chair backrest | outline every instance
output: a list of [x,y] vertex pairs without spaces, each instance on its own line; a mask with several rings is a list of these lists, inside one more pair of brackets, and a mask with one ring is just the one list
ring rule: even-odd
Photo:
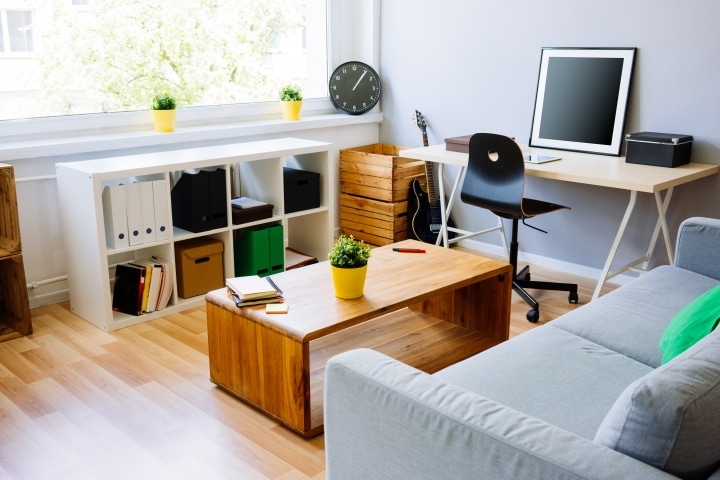
[[521,149],[514,140],[506,136],[489,133],[477,133],[471,136],[469,144],[469,157],[461,192],[461,200],[465,203],[491,210],[503,216],[515,217],[522,217],[522,207],[524,184],[524,157]]

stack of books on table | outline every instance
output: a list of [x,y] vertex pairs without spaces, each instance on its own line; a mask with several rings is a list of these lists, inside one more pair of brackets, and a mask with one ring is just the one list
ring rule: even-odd
[[248,276],[226,278],[226,285],[228,293],[235,303],[237,307],[242,307],[256,305],[282,303],[284,301],[282,292],[270,277]]

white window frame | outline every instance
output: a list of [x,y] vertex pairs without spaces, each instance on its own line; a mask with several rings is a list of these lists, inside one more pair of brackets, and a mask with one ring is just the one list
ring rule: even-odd
[[[256,135],[345,124],[378,121],[382,118],[377,105],[372,113],[357,117],[338,113],[327,98],[304,100],[302,119],[298,122],[281,121],[279,101],[248,104],[181,108],[178,113],[177,134],[155,134],[152,130],[149,111],[138,111],[77,115],[0,121],[0,161],[32,157],[149,146],[181,142],[211,140],[246,135]],[[328,55],[327,76],[338,64],[351,60],[360,60],[379,68],[379,0],[328,0]]]
[[12,49],[9,24],[7,16],[7,11],[18,12],[23,12],[30,13],[31,19],[34,14],[31,8],[14,8],[6,7],[4,8],[0,8],[0,33],[2,36],[2,44],[3,48],[0,52],[0,55],[7,57],[8,56],[27,56],[34,55],[35,51],[35,43],[34,32],[31,31],[30,35],[32,36],[33,50],[27,51],[13,51]]

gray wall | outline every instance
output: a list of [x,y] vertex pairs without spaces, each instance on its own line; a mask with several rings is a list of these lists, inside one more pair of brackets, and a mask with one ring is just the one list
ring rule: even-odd
[[[527,143],[530,132],[541,47],[638,47],[625,132],[652,131],[694,135],[692,162],[720,164],[720,33],[718,26],[720,4],[713,0],[676,1],[662,0],[583,2],[572,0],[528,1],[390,0],[381,2],[380,69],[384,89],[382,103],[385,118],[380,131],[380,141],[413,147],[422,146],[420,132],[411,120],[415,108],[427,119],[430,144],[442,143],[444,138],[488,130],[516,137],[519,143]],[[593,268],[601,269],[627,204],[629,192],[529,178],[525,194],[570,205],[572,210],[537,218],[531,222],[549,231],[548,236],[523,227],[521,234],[521,251]],[[667,218],[673,239],[683,218],[698,215],[720,217],[720,175],[676,188]],[[642,193],[615,265],[644,254],[656,218],[654,198]],[[452,217],[464,226],[492,226],[496,220],[490,213],[459,204]],[[667,263],[664,246],[659,242],[654,263]],[[499,245],[497,236],[483,236],[478,240]]]

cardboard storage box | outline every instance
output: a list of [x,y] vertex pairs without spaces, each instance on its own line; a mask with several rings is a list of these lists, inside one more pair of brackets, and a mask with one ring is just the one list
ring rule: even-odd
[[210,238],[196,238],[175,243],[175,260],[176,266],[178,295],[183,299],[205,294],[209,291],[223,287],[225,283],[223,256],[224,242]]
[[690,160],[693,139],[691,135],[672,134],[652,132],[640,132],[626,135],[626,162],[631,163],[667,167],[674,167],[687,164]]
[[346,194],[340,194],[340,226],[343,233],[364,241],[369,244],[381,246],[407,239],[408,220],[407,216],[408,202],[387,202]]
[[398,157],[400,150],[407,148],[388,144],[372,144],[369,145],[340,150],[339,155],[340,185],[341,193],[355,195],[387,202],[407,201],[410,184],[414,178],[425,177],[425,162]]
[[320,207],[319,173],[283,167],[283,185],[284,191],[285,213],[290,213]]

